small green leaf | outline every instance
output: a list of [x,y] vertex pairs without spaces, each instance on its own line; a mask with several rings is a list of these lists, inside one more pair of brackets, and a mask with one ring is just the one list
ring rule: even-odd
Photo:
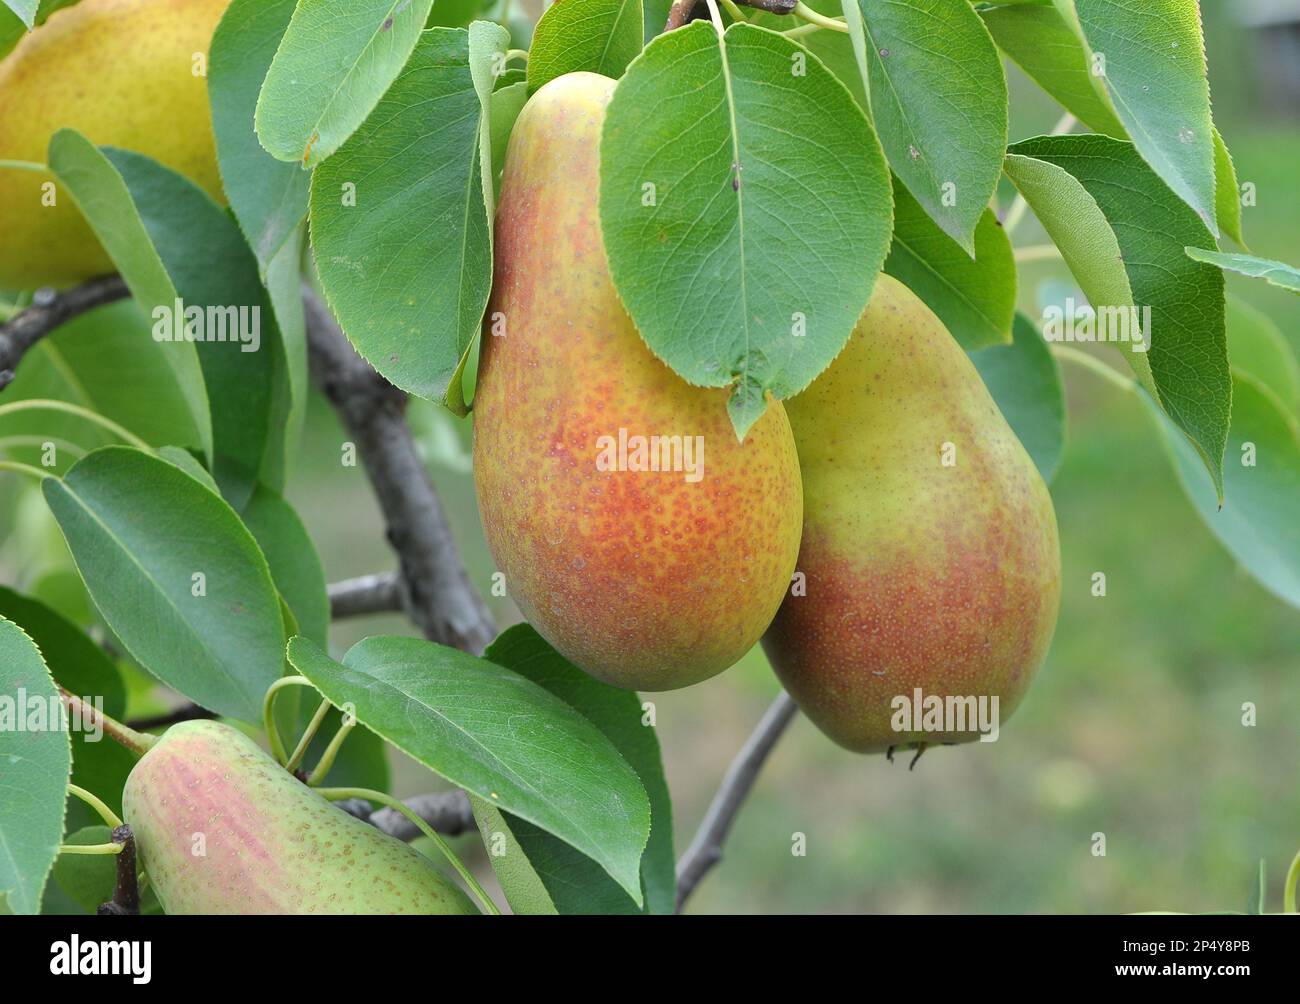
[[969,351],[989,345],[1008,344],[1012,341],[1012,321],[1015,308],[1017,273],[1011,243],[992,211],[985,209],[975,232],[975,257],[971,256],[939,227],[895,177],[894,191],[895,221],[892,245],[883,270],[903,282],[935,312],[962,347]]
[[1055,359],[1032,321],[1021,312],[1015,315],[1014,340],[1011,345],[987,347],[970,354],[972,360],[1002,413],[1034,462],[1046,482],[1050,483],[1060,463],[1065,441],[1065,401],[1058,367]]
[[1227,253],[1192,246],[1184,248],[1187,256],[1197,261],[1233,271],[1245,276],[1264,279],[1270,284],[1295,293],[1300,293],[1300,269],[1282,262],[1260,258],[1249,254]]
[[258,486],[240,515],[264,554],[277,589],[293,613],[301,634],[322,646],[326,645],[330,615],[330,609],[324,572],[313,542],[298,515],[286,500],[265,486]]
[[470,35],[465,29],[437,28],[426,31],[408,64],[369,119],[339,153],[312,173],[311,232],[319,275],[330,306],[353,345],[388,380],[412,394],[434,400],[459,398],[459,374],[478,330],[490,290],[492,273],[490,226],[480,158],[480,128],[485,112],[471,67]]
[[[580,712],[606,735],[641,778],[651,801],[651,832],[641,863],[644,912],[673,914],[676,903],[671,803],[654,728],[643,723],[643,709],[637,694],[601,683],[572,665],[526,623],[509,628],[488,648],[484,658],[520,673]],[[478,798],[474,809],[486,842],[496,832],[508,837],[505,856],[489,858],[515,913],[632,913],[643,912],[604,872],[596,862],[550,834]]]
[[642,48],[643,20],[641,0],[556,0],[542,15],[536,26],[529,52],[527,79],[530,90],[536,90],[550,80],[569,72],[587,71],[618,79]]
[[1083,43],[1058,10],[1048,5],[1021,4],[982,10],[980,14],[999,48],[1045,91],[1091,130],[1125,140],[1127,135],[1104,90],[1097,84]]
[[[147,316],[159,307],[170,310],[178,295],[124,180],[107,156],[75,129],[59,129],[50,140],[48,158],[50,169],[67,189]],[[211,459],[213,452],[213,430],[203,373],[195,343],[182,340],[167,343],[164,354],[187,404],[204,453]]]
[[323,162],[357,131],[401,72],[419,40],[433,0],[351,0],[346,5],[329,0],[299,0],[268,69],[256,103],[255,126],[260,143],[275,158],[312,168]]
[[1213,131],[1215,154],[1216,216],[1221,229],[1242,248],[1247,247],[1242,230],[1242,215],[1241,194],[1232,157],[1219,131],[1216,127]]
[[557,836],[596,861],[640,905],[640,862],[650,831],[650,806],[640,778],[607,737],[573,708],[518,673],[451,648],[414,638],[373,637],[356,644],[338,664],[305,638],[293,638],[288,649],[289,662],[337,706],[354,710],[357,720],[453,784]]
[[[277,367],[267,359],[276,352],[280,335],[258,274],[256,261],[234,221],[200,187],[151,158],[107,146],[103,151],[126,184],[152,244],[165,267],[187,315],[182,321],[171,303],[164,310],[171,323],[166,335],[173,342],[182,338],[190,310],[204,311],[197,348],[212,415],[214,461],[210,468],[229,501],[237,508],[244,504],[253,490],[275,433],[271,415]],[[155,314],[155,338],[160,322]]]
[[490,100],[490,114],[492,169],[494,198],[499,197],[500,185],[509,140],[514,123],[528,98],[528,89],[526,81],[521,80],[494,91]]
[[1097,78],[1104,81],[1113,108],[1142,157],[1179,198],[1192,207],[1215,238],[1219,234],[1216,216],[1215,153],[1204,51],[1198,6],[1182,0],[1146,0],[1138,5],[1124,0],[1056,0],[1056,6],[1086,44],[1092,64],[1105,69]]
[[1273,391],[1287,410],[1294,414],[1300,414],[1300,364],[1285,337],[1269,317],[1241,299],[1230,295],[1227,299],[1227,324],[1229,357],[1233,369],[1247,374]]
[[1094,308],[1125,311],[1133,306],[1150,307],[1150,320],[1142,344],[1150,347],[1144,353],[1126,345],[1124,353],[1141,381],[1196,446],[1218,486],[1222,487],[1222,468],[1231,402],[1231,387],[1224,326],[1224,283],[1221,271],[1190,261],[1182,250],[1195,240],[1212,241],[1202,221],[1153,173],[1130,144],[1099,135],[1037,137],[1010,147],[1005,169],[1055,241]]
[[0,692],[7,707],[0,706],[0,712],[11,721],[0,729],[0,764],[4,765],[3,779],[4,797],[0,799],[0,898],[5,898],[11,914],[39,914],[44,886],[58,852],[63,831],[66,791],[71,765],[69,734],[62,726],[62,706],[55,685],[35,643],[15,624],[0,616]]
[[1221,508],[1217,505],[1215,489],[1188,443],[1161,414],[1158,419],[1184,489],[1205,524],[1252,577],[1285,602],[1300,608],[1300,524],[1295,517],[1300,510],[1300,433],[1295,416],[1288,413],[1270,390],[1246,374],[1234,371],[1232,426],[1224,463],[1224,501]]
[[783,35],[746,24],[731,24],[721,42],[710,23],[697,22],[656,38],[630,66],[609,104],[601,140],[600,218],[611,272],[620,296],[652,351],[693,385],[736,387],[728,405],[737,434],[743,436],[766,408],[766,394],[787,398],[807,386],[840,351],[865,307],[888,246],[892,203],[888,176],[877,140],[848,90],[813,56]]
[[273,258],[306,215],[310,176],[293,163],[285,163],[269,155],[249,127],[262,83],[295,8],[295,0],[233,0],[215,31],[210,48],[210,68],[208,86],[214,133],[223,187],[241,227],[256,256],[261,274],[265,276]]
[[874,122],[892,169],[932,219],[970,255],[975,255],[974,231],[996,188],[1007,140],[1008,93],[1001,62],[988,30],[969,4],[940,0],[911,0],[907,3],[877,3],[870,0],[844,0],[845,18],[864,80]]
[[282,672],[284,635],[279,602],[267,565],[256,543],[228,504],[174,464],[127,447],[106,447],[79,460],[61,481],[50,477],[42,483],[45,499],[59,524],[80,573],[101,615],[137,662],[158,679],[207,709],[247,721],[260,721],[263,693]]
[[4,0],[7,6],[22,22],[29,30],[35,23],[39,0]]

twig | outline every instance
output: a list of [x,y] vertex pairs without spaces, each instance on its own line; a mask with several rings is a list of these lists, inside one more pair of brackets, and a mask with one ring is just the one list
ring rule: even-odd
[[400,578],[397,573],[387,572],[363,576],[330,584],[328,590],[332,618],[336,620],[382,612],[399,612],[403,610]]
[[96,911],[97,915],[117,915],[122,916],[139,914],[139,891],[136,864],[137,859],[136,844],[131,827],[127,823],[112,829],[111,842],[122,845],[123,849],[116,857],[116,883],[112,900],[99,904]]
[[764,763],[798,709],[792,699],[783,691],[770,706],[742,748],[733,760],[693,840],[677,866],[677,911],[681,911],[687,899],[707,872],[721,860],[724,842]]
[[[439,833],[449,836],[455,836],[473,829],[475,824],[469,799],[464,791],[457,790],[419,795],[402,800],[410,809]],[[336,802],[336,806],[370,823],[382,831],[403,841],[410,841],[421,835],[420,831],[412,821],[393,808],[382,808],[373,812],[369,803],[361,799],[349,799]]]
[[13,381],[18,363],[29,349],[44,336],[72,318],[95,308],[128,297],[130,293],[120,275],[111,275],[94,279],[63,292],[46,289],[38,290],[30,307],[0,325],[0,391]]
[[375,372],[353,349],[328,310],[312,290],[304,288],[304,295],[312,379],[330,400],[356,444],[387,523],[387,538],[400,559],[403,608],[429,639],[479,654],[495,635],[495,626],[480,595],[472,586],[443,511],[418,452],[404,415],[406,396]]
[[[664,31],[671,31],[681,27],[690,21],[695,10],[699,4],[699,0],[674,0],[670,8],[668,19]],[[751,8],[779,15],[788,15],[794,12],[798,0],[733,0],[738,6]]]
[[127,723],[128,727],[137,731],[146,732],[158,728],[164,728],[182,722],[194,720],[210,720],[218,718],[217,714],[195,704],[190,703],[168,712],[159,715],[132,720]]

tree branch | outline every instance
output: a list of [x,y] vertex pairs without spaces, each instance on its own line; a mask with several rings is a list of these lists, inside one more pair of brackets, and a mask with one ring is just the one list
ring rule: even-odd
[[355,441],[387,523],[387,538],[399,557],[403,608],[429,639],[480,654],[495,635],[495,626],[480,595],[472,586],[443,511],[404,417],[406,396],[380,376],[353,349],[328,310],[312,290],[303,287],[312,378],[334,406],[344,426]]
[[328,588],[332,619],[336,620],[376,613],[391,612],[401,612],[403,608],[400,576],[393,572],[383,572],[359,577],[330,584]]
[[13,381],[18,363],[29,349],[43,337],[70,319],[97,307],[130,296],[129,291],[120,276],[112,275],[93,279],[74,288],[61,292],[45,289],[38,290],[30,306],[0,326],[0,391]]
[[731,764],[692,842],[677,865],[677,909],[680,913],[685,903],[705,874],[722,859],[724,842],[764,763],[798,709],[792,699],[783,691],[771,705]]
[[[402,801],[436,831],[444,835],[453,836],[472,830],[476,826],[468,797],[464,791],[458,790],[418,795]],[[338,807],[371,824],[382,831],[403,841],[410,841],[422,835],[420,829],[399,811],[385,807],[373,812],[370,804],[362,799],[349,799],[333,803]]]
[[155,716],[137,719],[127,722],[128,727],[141,732],[150,731],[156,728],[168,727],[177,723],[194,720],[211,720],[219,718],[217,714],[194,703],[188,703],[172,711]]
[[125,823],[111,830],[111,842],[123,845],[123,850],[116,855],[116,882],[112,899],[97,906],[97,915],[133,916],[139,914],[139,890],[136,866],[137,862],[136,842],[131,827]]

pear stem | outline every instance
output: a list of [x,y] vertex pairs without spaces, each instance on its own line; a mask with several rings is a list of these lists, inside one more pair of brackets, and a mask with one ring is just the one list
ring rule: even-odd
[[60,855],[67,854],[96,855],[117,855],[123,851],[124,845],[120,843],[107,843],[91,845],[61,844],[59,851]]
[[847,33],[849,29],[843,20],[830,17],[822,14],[810,8],[802,2],[798,2],[791,12],[793,16],[811,24],[824,28],[843,33]]
[[288,771],[293,772],[301,762],[325,717],[332,706],[328,699],[323,699],[312,719],[307,726],[303,734],[285,766]]
[[308,777],[307,783],[311,788],[320,785],[333,765],[339,751],[356,723],[350,716],[345,715],[343,723],[332,738],[317,764]]
[[111,830],[123,825],[122,820],[100,799],[92,793],[74,784],[68,784],[68,793],[75,796],[96,811],[96,812]]
[[39,481],[52,476],[51,472],[39,469],[39,468],[16,461],[0,459],[0,471],[6,471],[28,475]]
[[1284,899],[1283,912],[1288,913],[1295,913],[1300,912],[1297,907],[1297,887],[1300,882],[1300,852],[1298,852],[1290,865],[1284,884]]
[[304,686],[315,689],[310,680],[300,675],[281,677],[269,686],[264,697],[263,712],[263,722],[272,754],[280,765],[287,765],[289,757],[274,720],[274,703],[279,692],[289,686]]
[[58,411],[76,416],[99,426],[123,441],[143,451],[152,453],[152,446],[120,425],[89,409],[67,402],[48,399],[29,399],[0,406],[0,416],[30,410]]
[[1133,391],[1137,389],[1137,383],[1089,354],[1067,346],[1059,345],[1051,345],[1051,352],[1056,357],[1073,363],[1087,369],[1125,391]]
[[143,756],[157,743],[158,737],[137,731],[104,714],[70,693],[65,688],[59,687],[63,702],[69,711],[79,714],[83,721],[98,725],[108,735],[120,745],[139,756]]
[[500,915],[499,909],[443,838],[424,820],[400,800],[383,792],[361,788],[323,788],[318,790],[321,795],[331,800],[358,798],[383,804],[405,815],[428,837],[436,844],[464,881],[482,903],[489,914]]

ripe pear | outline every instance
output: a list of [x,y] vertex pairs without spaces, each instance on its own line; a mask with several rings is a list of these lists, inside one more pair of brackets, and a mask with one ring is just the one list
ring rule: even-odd
[[807,389],[786,402],[801,459],[805,497],[805,522],[796,583],[764,639],[764,648],[787,691],[815,724],[840,745],[858,752],[880,752],[897,745],[970,741],[980,736],[973,720],[961,731],[928,731],[898,714],[919,687],[923,698],[986,697],[990,716],[995,696],[999,722],[1014,712],[1049,648],[1059,605],[1060,565],[1056,520],[1047,487],[963,352],[937,317],[909,289],[883,274],[843,353]]
[[[496,225],[494,286],[486,318],[474,416],[474,470],[482,524],[508,593],[539,632],[571,661],[602,681],[630,689],[667,690],[694,684],[727,669],[756,644],[781,602],[797,556],[803,502],[797,456],[785,409],[775,400],[741,443],[726,416],[726,390],[691,387],[650,352],[618,298],[608,270],[598,214],[599,144],[602,121],[615,81],[579,71],[549,81],[533,95],[515,123],[506,158]],[[680,437],[665,454],[649,449],[650,437]]]
[[171,914],[477,914],[468,897],[411,847],[339,809],[292,775],[246,736],[230,726],[209,720],[176,724],[141,758],[128,777],[123,796],[124,820],[132,827],[146,872],[164,910]]
[[[147,154],[190,178],[218,199],[222,199],[207,96],[206,63],[209,41],[230,0],[82,0],[74,6],[53,12],[45,23],[23,37],[0,65],[0,158],[45,164],[50,136],[62,127],[76,128],[98,145],[111,145]],[[0,206],[4,207],[0,236],[0,288],[26,289],[49,284],[61,287],[114,269],[68,192],[58,186],[50,172],[0,167]]]

